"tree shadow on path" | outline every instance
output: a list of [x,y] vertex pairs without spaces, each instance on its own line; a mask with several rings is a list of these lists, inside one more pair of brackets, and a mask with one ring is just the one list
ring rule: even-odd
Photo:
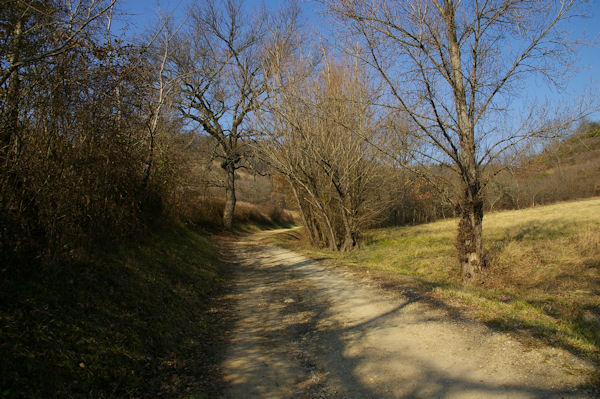
[[[450,320],[445,312],[435,311],[414,312],[413,307],[424,305],[425,300],[418,296],[393,302],[383,296],[364,297],[360,287],[349,285],[349,280],[339,276],[332,278],[331,271],[289,251],[273,247],[261,247],[245,244],[232,248],[240,261],[236,275],[236,284],[238,317],[224,365],[224,372],[227,385],[224,396],[230,398],[275,398],[279,397],[342,398],[481,398],[489,397],[532,398],[597,397],[595,392],[566,388],[558,381],[545,384],[527,380],[529,370],[518,364],[509,365],[523,378],[512,379],[510,372],[504,378],[494,375],[494,359],[485,357],[486,352],[478,352],[478,347],[487,344],[466,333],[466,342],[453,349],[446,348],[443,342],[451,336],[446,327],[453,331],[473,328],[468,322]],[[422,340],[415,340],[415,333],[421,325],[430,328]],[[365,316],[362,306],[374,307],[375,311]],[[348,304],[350,311],[340,315],[343,304]],[[476,360],[464,361],[468,356]]]

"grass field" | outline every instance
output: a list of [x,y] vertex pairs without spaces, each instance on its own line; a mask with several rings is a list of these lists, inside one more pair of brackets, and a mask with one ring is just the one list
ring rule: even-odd
[[[484,243],[489,261],[482,284],[470,287],[462,285],[454,245],[457,220],[453,219],[422,225],[371,230],[364,236],[364,244],[360,249],[350,253],[339,253],[303,248],[309,255],[326,259],[329,263],[347,266],[368,273],[387,287],[404,287],[426,292],[427,297],[477,319],[495,328],[513,332],[532,344],[547,342],[600,361],[600,198],[584,200],[522,210],[491,213],[484,216]],[[283,244],[299,246],[291,233],[278,238]]]
[[221,284],[224,272],[208,234],[182,227],[169,227],[148,232],[146,236],[100,253],[86,261],[71,263],[62,262],[27,271],[9,273],[7,268],[1,270],[0,291],[0,398],[92,398],[187,397],[202,398],[212,390],[210,377],[217,345],[216,337],[221,337],[223,328],[209,298]]

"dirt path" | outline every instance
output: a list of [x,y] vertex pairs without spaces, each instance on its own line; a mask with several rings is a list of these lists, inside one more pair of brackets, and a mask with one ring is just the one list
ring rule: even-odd
[[494,332],[479,324],[453,320],[443,310],[435,309],[416,298],[395,298],[348,272],[328,269],[318,263],[288,250],[260,243],[270,232],[262,232],[249,237],[243,241],[229,244],[227,250],[239,263],[233,296],[236,304],[236,321],[222,367],[226,387],[225,398],[482,398],[595,397],[591,391],[575,389],[591,366],[562,350],[550,348],[528,349],[504,334]]

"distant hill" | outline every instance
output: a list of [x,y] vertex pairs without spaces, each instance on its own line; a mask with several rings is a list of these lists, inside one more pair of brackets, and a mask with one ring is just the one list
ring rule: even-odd
[[488,209],[516,209],[574,199],[586,198],[600,195],[600,123],[592,122],[584,122],[574,133],[563,139],[549,143],[542,151],[524,160],[519,164],[500,174],[492,183],[488,191],[487,204]]

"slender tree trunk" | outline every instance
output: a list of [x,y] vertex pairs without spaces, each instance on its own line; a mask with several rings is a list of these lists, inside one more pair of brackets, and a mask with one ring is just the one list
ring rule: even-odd
[[334,251],[338,251],[338,246],[336,234],[330,219],[326,211],[321,208],[318,213],[320,214],[321,223],[320,230],[323,231],[323,237],[326,238],[326,243],[329,250]]
[[313,246],[317,243],[319,239],[317,230],[312,219],[313,218],[309,219],[310,216],[307,217],[299,197],[298,192],[296,188],[290,180],[289,183],[291,188],[301,216],[303,224],[305,227],[311,246]]
[[352,230],[351,224],[348,216],[346,212],[342,210],[342,216],[345,232],[344,242],[341,248],[341,250],[346,252],[351,251],[355,248],[357,243],[355,234]]
[[338,249],[336,234],[330,219],[326,212],[321,208],[319,214],[320,213],[321,217],[324,222],[325,226],[321,227],[320,230],[324,230],[328,233],[323,236],[327,238],[327,245],[330,251],[337,251]]
[[154,142],[154,133],[150,131],[150,140],[148,154],[148,158],[146,162],[146,166],[144,171],[143,182],[143,189],[147,195],[149,182],[152,166],[153,166],[154,150],[155,143]]
[[310,225],[313,232],[313,236],[315,237],[316,242],[319,247],[323,247],[327,242],[327,240],[326,236],[318,222],[318,221],[315,215],[311,212],[311,214],[309,220]]
[[[306,190],[312,198],[312,205],[317,212],[312,213],[318,215],[323,222],[324,226],[320,226],[320,230],[322,231],[324,236],[327,237],[327,245],[331,251],[337,251],[338,249],[337,241],[335,231],[328,215],[322,204],[320,202],[316,193],[307,188]],[[320,218],[316,217],[314,218],[318,220]]]
[[233,220],[236,202],[235,187],[235,167],[233,162],[228,162],[225,166],[226,174],[226,199],[223,216],[223,225],[227,230],[231,230],[233,225]]
[[327,243],[327,239],[323,232],[315,215],[313,211],[309,209],[305,212],[307,212],[307,227],[311,241],[311,245],[319,247],[323,247]]

